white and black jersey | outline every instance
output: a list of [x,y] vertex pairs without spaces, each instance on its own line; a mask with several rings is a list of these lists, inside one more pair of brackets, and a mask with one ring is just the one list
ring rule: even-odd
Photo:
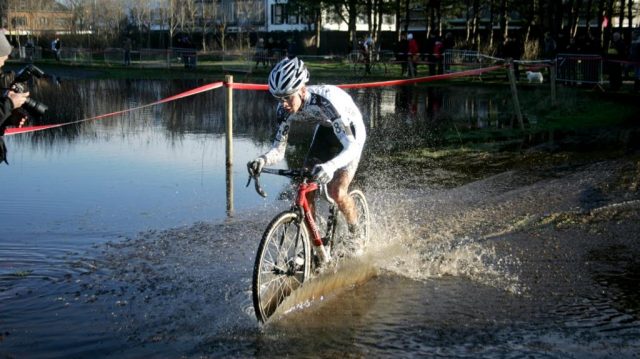
[[298,112],[294,113],[287,112],[280,103],[276,111],[279,125],[271,148],[264,156],[266,160],[266,165],[271,165],[283,159],[292,122],[298,121],[317,125],[308,157],[315,157],[319,162],[330,166],[335,169],[351,167],[355,169],[359,160],[366,138],[366,132],[361,113],[350,96],[343,90],[333,85],[320,85],[316,86],[308,86],[302,106]]

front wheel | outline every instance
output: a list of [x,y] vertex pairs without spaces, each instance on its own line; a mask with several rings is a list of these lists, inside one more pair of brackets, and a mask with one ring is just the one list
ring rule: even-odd
[[287,211],[280,214],[271,221],[264,233],[258,250],[254,267],[252,292],[254,307],[257,319],[261,322],[265,322],[275,311],[285,298],[302,284],[310,276],[311,252],[309,234],[304,222],[296,212]]

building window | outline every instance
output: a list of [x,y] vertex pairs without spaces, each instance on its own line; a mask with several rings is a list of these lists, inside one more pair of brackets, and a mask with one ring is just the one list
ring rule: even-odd
[[56,18],[55,21],[55,26],[59,29],[66,29],[69,23],[67,19],[62,19]]
[[285,24],[300,24],[300,10],[296,11],[295,12],[288,8],[286,4],[273,4],[271,14],[271,23],[280,25]]
[[27,21],[26,17],[13,17],[11,22],[14,27],[26,26],[27,25]]
[[272,18],[271,20],[272,24],[278,24],[276,25],[284,24],[285,22],[285,5],[281,4],[273,4],[271,14]]
[[289,10],[288,13],[288,23],[291,24],[297,24],[300,22],[299,19],[300,18],[299,13],[301,11],[292,12],[294,11]]

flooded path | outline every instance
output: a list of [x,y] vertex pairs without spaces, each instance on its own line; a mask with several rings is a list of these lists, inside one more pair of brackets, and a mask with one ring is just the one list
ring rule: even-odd
[[[520,152],[481,153],[463,152],[455,161],[445,158],[443,163],[370,155],[358,174],[357,185],[366,192],[373,218],[373,240],[366,253],[330,274],[308,282],[272,321],[261,327],[256,321],[251,300],[251,275],[260,236],[270,219],[289,204],[284,198],[288,183],[265,178],[264,187],[272,195],[264,202],[245,184],[244,169],[236,170],[236,214],[224,217],[224,179],[219,170],[223,159],[218,112],[206,112],[216,97],[165,110],[133,115],[112,122],[79,128],[76,132],[8,142],[17,159],[0,175],[20,179],[27,192],[4,191],[1,223],[6,227],[0,238],[0,356],[21,358],[76,357],[125,358],[154,357],[274,358],[279,357],[499,357],[612,358],[635,357],[640,350],[640,241],[640,159],[636,152],[621,154],[556,152],[532,158]],[[265,148],[270,126],[240,122],[236,163],[245,163],[253,153]],[[132,93],[142,92],[149,96],[163,88],[132,83]],[[384,144],[384,132],[372,131],[372,143]],[[252,105],[265,107],[265,99],[260,98]],[[414,138],[403,137],[409,148]],[[363,102],[369,94],[358,94]]]
[[[275,357],[290,354],[315,357],[437,355],[452,357],[499,357],[517,355],[564,357],[632,357],[640,348],[640,297],[637,291],[640,247],[636,237],[640,231],[640,197],[637,192],[640,164],[637,160],[613,160],[536,171],[508,171],[450,189],[385,189],[371,186],[367,191],[375,221],[373,244],[365,255],[337,273],[308,283],[311,294],[304,303],[260,328],[255,321],[250,296],[251,271],[258,239],[269,215],[285,203],[278,203],[249,218],[237,218],[220,223],[202,223],[164,231],[152,231],[84,253],[67,253],[59,265],[68,272],[43,278],[16,278],[8,290],[3,291],[3,312],[27,311],[20,316],[3,317],[3,353],[18,356],[42,355],[127,357],[150,356]],[[31,305],[38,313],[28,314]]]

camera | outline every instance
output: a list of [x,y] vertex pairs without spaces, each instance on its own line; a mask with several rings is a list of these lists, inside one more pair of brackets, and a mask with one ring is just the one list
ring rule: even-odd
[[[43,78],[47,76],[43,70],[31,64],[25,67],[18,72],[10,86],[11,90],[17,93],[21,93],[28,92],[27,82],[34,78]],[[21,106],[27,111],[35,115],[43,115],[48,110],[48,106],[31,98],[27,98],[26,102]]]

